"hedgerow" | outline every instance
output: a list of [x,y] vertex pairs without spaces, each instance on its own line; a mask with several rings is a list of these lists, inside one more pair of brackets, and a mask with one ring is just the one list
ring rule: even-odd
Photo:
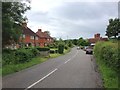
[[4,50],[3,48],[2,57],[2,65],[5,66],[3,65],[15,64],[28,62],[33,58],[39,54],[39,51],[35,48],[22,48],[20,49],[14,50],[6,49]]
[[108,42],[99,42],[95,45],[94,50],[94,54],[97,60],[101,60],[103,62],[109,67],[117,71],[120,71],[120,62],[118,48],[118,43]]

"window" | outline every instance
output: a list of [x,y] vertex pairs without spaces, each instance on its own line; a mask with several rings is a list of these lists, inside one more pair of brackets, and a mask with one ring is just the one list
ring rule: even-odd
[[36,40],[38,40],[38,37],[35,37]]
[[29,37],[32,39],[34,39],[34,36]]
[[22,37],[25,38],[25,37],[24,33]]

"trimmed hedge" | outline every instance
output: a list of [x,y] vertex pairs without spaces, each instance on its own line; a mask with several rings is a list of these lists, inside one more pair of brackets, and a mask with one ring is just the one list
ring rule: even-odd
[[63,54],[64,52],[64,44],[59,44],[58,47],[58,52],[59,54]]
[[99,42],[95,45],[94,50],[94,54],[97,60],[100,60],[104,62],[107,66],[112,68],[113,69],[117,71],[120,71],[120,61],[118,49],[118,43],[108,42]]

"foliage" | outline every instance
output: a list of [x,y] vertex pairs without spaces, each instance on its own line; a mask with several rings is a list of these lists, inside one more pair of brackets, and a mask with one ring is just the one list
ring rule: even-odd
[[12,64],[24,63],[29,61],[40,53],[39,52],[36,48],[23,48],[21,49],[15,50],[11,50],[7,49],[9,50],[5,49],[3,50],[2,59],[2,64],[3,66],[7,65]]
[[78,45],[78,40],[77,39],[73,39],[72,42],[74,45]]
[[96,58],[98,58],[102,61],[109,67],[117,71],[120,71],[120,60],[118,54],[119,56],[118,47],[118,43],[106,42],[98,42],[95,46],[94,50],[94,54]]
[[80,39],[79,37],[78,44],[80,46],[87,46],[91,44],[86,40],[81,37]]
[[28,7],[27,0],[25,3],[21,2],[2,2],[2,39],[3,37],[2,42],[2,46],[5,47],[5,45],[8,45],[12,43],[12,44],[18,41],[21,33],[21,27],[20,23],[26,18],[22,16],[24,15],[24,13],[31,8],[30,7],[29,5]]
[[120,34],[120,19],[116,18],[114,19],[109,19],[109,25],[107,27],[106,34],[109,38],[113,36],[114,36],[115,39],[118,35],[119,32]]
[[39,64],[47,60],[47,58],[35,57],[36,58],[32,58],[29,62],[25,63],[11,64],[7,65],[2,67],[2,75],[4,76],[11,73],[17,72],[26,68],[30,67],[34,65]]
[[64,44],[62,43],[61,42],[58,46],[58,52],[59,54],[63,54],[64,52]]

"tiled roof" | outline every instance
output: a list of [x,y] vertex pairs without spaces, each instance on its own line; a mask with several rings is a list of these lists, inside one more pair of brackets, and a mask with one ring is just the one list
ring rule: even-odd
[[100,39],[96,38],[91,38],[87,40],[91,43],[96,43],[98,41],[107,41],[109,39],[107,38],[98,38]]
[[48,33],[37,31],[36,34],[41,38],[51,38],[50,35],[46,34]]
[[28,27],[26,28],[23,27],[23,32],[22,33],[26,35],[37,36],[39,36],[35,33],[29,28]]

